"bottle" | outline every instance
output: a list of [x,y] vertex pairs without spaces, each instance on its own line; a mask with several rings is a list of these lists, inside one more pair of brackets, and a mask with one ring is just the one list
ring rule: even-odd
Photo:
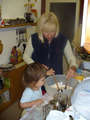
[[3,45],[1,39],[0,41],[0,55],[2,53],[3,49]]

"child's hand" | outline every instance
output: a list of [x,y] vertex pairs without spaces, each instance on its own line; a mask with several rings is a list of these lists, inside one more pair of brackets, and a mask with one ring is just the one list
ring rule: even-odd
[[35,106],[36,104],[36,106],[41,104],[45,101],[43,99],[40,99],[36,100]]
[[33,108],[43,103],[45,101],[42,99],[38,99],[36,100],[35,100],[31,102],[20,103],[21,108]]
[[46,93],[42,98],[44,102],[43,105],[50,103],[48,102],[54,99],[53,98],[53,97],[49,95]]
[[49,69],[47,72],[47,74],[48,76],[56,74],[54,73],[56,72],[52,69]]

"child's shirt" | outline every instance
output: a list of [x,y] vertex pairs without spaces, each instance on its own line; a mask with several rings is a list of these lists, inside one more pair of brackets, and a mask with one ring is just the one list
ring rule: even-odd
[[[39,90],[35,90],[35,91],[30,88],[25,88],[24,92],[23,93],[21,98],[20,103],[31,102],[38,99],[42,98],[42,94],[41,87]],[[24,110],[26,110],[27,111],[31,109],[29,108],[28,108]]]

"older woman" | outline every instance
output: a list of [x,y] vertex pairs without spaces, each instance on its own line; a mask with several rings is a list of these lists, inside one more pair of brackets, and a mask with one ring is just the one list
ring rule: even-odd
[[39,62],[42,64],[44,64],[49,70],[51,75],[52,74],[62,74],[63,72],[63,55],[65,55],[70,66],[67,74],[66,78],[69,79],[74,76],[77,66],[75,56],[73,55],[69,40],[64,36],[61,33],[59,29],[59,23],[57,17],[54,13],[50,12],[48,13],[44,13],[40,18],[38,22],[37,29],[38,30],[37,33],[33,34],[28,41],[27,44],[24,54],[23,58],[26,63],[29,64],[34,61]]

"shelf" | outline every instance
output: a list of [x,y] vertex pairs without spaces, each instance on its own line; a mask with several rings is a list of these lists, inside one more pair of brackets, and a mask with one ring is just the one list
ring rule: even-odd
[[0,104],[0,112],[1,112],[7,107],[8,108],[10,104],[11,106],[12,102],[10,101],[8,102],[4,102]]
[[6,31],[4,30],[17,29],[19,27],[21,27],[22,29],[22,27],[35,26],[38,24],[36,23],[26,23],[22,24],[10,25],[0,26],[0,31],[4,31],[2,30]]
[[[4,75],[5,77],[10,79],[10,88],[4,88],[0,90],[0,95],[1,95],[6,91],[8,90],[9,92],[10,97],[10,101],[8,102],[2,102],[0,105],[0,112],[2,112],[10,106],[16,101],[19,99],[20,99],[21,96],[24,89],[24,87],[22,83],[22,79],[24,68],[25,70],[26,64],[24,62],[20,62],[22,63],[17,64],[14,69],[6,72],[4,72]],[[18,76],[17,74],[18,72]]]
[[5,87],[2,89],[0,89],[0,95],[6,91],[10,89]]
[[0,30],[2,28],[10,28],[23,26],[29,26],[27,25],[35,26],[37,24],[35,23],[26,23],[22,24],[10,25],[0,26]]

